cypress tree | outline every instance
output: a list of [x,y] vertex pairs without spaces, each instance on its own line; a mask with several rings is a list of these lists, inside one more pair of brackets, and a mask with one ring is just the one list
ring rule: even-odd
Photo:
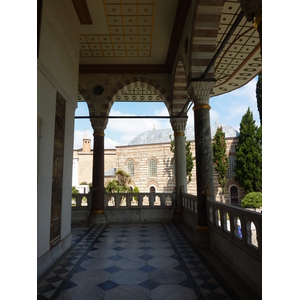
[[236,146],[235,167],[235,179],[240,185],[244,190],[246,194],[253,192],[262,192],[262,158],[261,135],[261,130],[255,125],[255,121],[253,118],[253,114],[248,106],[248,110],[242,118],[240,125],[240,134],[238,138],[238,145]]
[[256,86],[256,94],[257,102],[257,106],[259,113],[260,119],[260,123],[262,126],[262,74],[261,72],[258,76],[258,80]]
[[212,144],[213,160],[214,165],[215,169],[218,174],[218,182],[222,189],[222,190],[224,194],[224,189],[226,185],[227,179],[226,177],[228,168],[228,158],[226,154],[226,147],[225,134],[222,130],[222,127],[218,127],[214,136],[214,139]]
[[[193,160],[195,160],[195,157],[192,156],[191,145],[191,143],[186,141],[185,143],[186,161],[186,174],[188,177],[190,182],[192,178],[192,170],[194,166]],[[175,141],[176,140],[172,139],[172,135],[169,135],[169,136],[171,143],[170,149],[173,154],[175,153]]]

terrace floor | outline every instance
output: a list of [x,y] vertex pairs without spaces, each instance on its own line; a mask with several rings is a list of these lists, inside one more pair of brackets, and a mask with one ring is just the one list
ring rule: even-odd
[[262,299],[217,257],[208,249],[197,249],[191,241],[192,231],[183,224],[170,222],[172,223],[148,223],[104,224],[97,225],[83,224],[73,224],[72,229],[72,246],[49,270],[38,279],[37,286],[37,299],[90,299],[136,299],[173,299],[239,299],[244,300]]

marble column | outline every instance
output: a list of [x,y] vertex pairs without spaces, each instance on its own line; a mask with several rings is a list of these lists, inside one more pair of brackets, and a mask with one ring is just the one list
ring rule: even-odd
[[186,193],[187,189],[186,163],[185,138],[185,131],[187,118],[171,118],[171,124],[174,131],[175,156],[175,169],[176,191],[176,212],[182,213],[182,206],[181,191]]
[[199,231],[207,232],[208,228],[207,217],[206,200],[209,199],[214,200],[213,166],[212,153],[210,119],[210,107],[209,102],[210,94],[216,81],[198,81],[196,82],[191,82],[188,89],[190,96],[193,100],[194,104],[193,111],[194,109],[194,120],[195,142],[196,162],[197,196],[197,226],[196,230]]
[[92,202],[90,216],[90,223],[97,224],[106,222],[104,211],[104,135],[105,137],[104,131],[106,127],[107,123],[107,119],[100,120],[91,120],[94,131],[93,165],[93,175],[92,198]]

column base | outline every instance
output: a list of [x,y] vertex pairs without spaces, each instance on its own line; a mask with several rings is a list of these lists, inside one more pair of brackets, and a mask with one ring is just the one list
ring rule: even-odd
[[91,211],[89,219],[89,223],[92,224],[103,224],[107,223],[106,217],[104,211],[105,210],[100,210],[96,211]]
[[182,222],[183,220],[183,214],[182,210],[175,210],[173,217],[173,221],[176,222]]
[[210,245],[208,227],[206,226],[200,226],[198,225],[194,233],[193,241],[196,247],[206,249],[210,248]]

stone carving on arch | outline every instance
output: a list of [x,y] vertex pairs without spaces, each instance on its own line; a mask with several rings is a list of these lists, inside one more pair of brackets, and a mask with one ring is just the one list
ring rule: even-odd
[[159,186],[158,182],[154,180],[150,180],[149,182],[148,180],[147,187],[148,191],[150,187],[153,186],[157,189],[156,190],[160,187]]
[[94,109],[92,100],[87,91],[79,85],[78,86],[78,93],[82,94],[81,95],[85,100],[88,106],[90,116],[94,116]]
[[140,75],[130,76],[124,77],[124,79],[119,81],[111,88],[109,93],[105,100],[107,108],[107,115],[109,115],[111,108],[114,103],[114,96],[120,93],[124,93],[133,88],[138,87],[146,88],[161,97],[167,108],[170,116],[171,115],[171,111],[172,99],[171,94],[164,85],[154,80],[149,77]]
[[156,161],[157,164],[159,164],[159,163],[158,159],[153,156],[152,156],[148,158],[146,162],[147,167],[148,166],[148,162],[152,159]]

